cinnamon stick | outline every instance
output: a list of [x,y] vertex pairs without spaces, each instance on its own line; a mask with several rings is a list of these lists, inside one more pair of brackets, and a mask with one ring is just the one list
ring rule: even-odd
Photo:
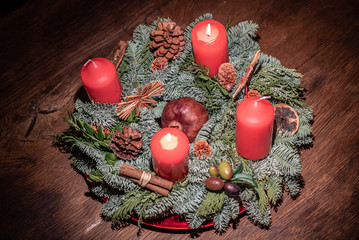
[[115,52],[113,59],[113,64],[114,64],[116,69],[117,69],[121,62],[124,56],[126,49],[128,45],[128,43],[124,41],[121,40],[118,44],[118,48]]
[[[152,184],[150,183],[148,183],[145,187],[160,194],[164,196],[168,196],[169,190],[160,187]],[[138,184],[139,184],[139,180],[134,178],[128,178],[132,181]]]
[[260,50],[258,50],[255,54],[253,59],[249,65],[245,74],[241,79],[241,81],[236,90],[234,94],[233,93],[233,98],[235,98],[239,92],[246,84],[252,71],[253,71],[254,67],[256,64],[260,56]]
[[[173,182],[167,180],[159,177],[158,176],[154,176],[152,175],[149,181],[145,187],[146,187],[159,193],[166,196],[171,188],[172,190]],[[124,163],[119,170],[119,174],[127,177],[133,181],[137,183],[139,183],[144,171],[138,169],[134,167]]]

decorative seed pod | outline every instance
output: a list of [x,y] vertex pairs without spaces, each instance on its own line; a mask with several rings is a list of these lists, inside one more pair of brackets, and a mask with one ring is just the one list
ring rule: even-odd
[[142,138],[142,133],[140,133],[137,129],[135,130],[131,130],[133,129],[129,126],[124,126],[123,131],[117,130],[115,134],[113,135],[111,140],[109,146],[114,153],[121,159],[128,160],[134,160],[142,153],[142,149],[144,144]]
[[221,64],[218,70],[218,78],[220,83],[222,87],[228,91],[229,91],[232,89],[236,82],[236,71],[233,65],[229,63],[224,63],[222,64]]
[[182,30],[180,26],[176,26],[176,23],[172,21],[168,22],[162,21],[164,22],[158,22],[157,26],[157,30],[152,30],[150,33],[150,37],[154,40],[149,44],[150,48],[154,50],[154,57],[164,57],[168,60],[176,59],[180,55],[183,50],[186,43],[186,39],[184,35],[184,31]]
[[163,68],[168,66],[168,60],[166,58],[162,57],[159,57],[155,58],[153,62],[152,61],[152,65],[151,68],[152,72],[158,71],[163,69]]
[[207,141],[203,140],[198,140],[194,145],[194,152],[197,157],[201,157],[203,156],[207,158],[207,157],[211,155],[211,148]]
[[261,94],[256,90],[250,90],[249,92],[248,90],[247,96],[246,94],[245,98],[256,97],[261,97]]
[[275,124],[276,126],[278,131],[281,132],[282,130],[290,132],[293,134],[297,132],[299,128],[299,117],[296,111],[290,106],[286,104],[282,103],[274,105],[275,115]]

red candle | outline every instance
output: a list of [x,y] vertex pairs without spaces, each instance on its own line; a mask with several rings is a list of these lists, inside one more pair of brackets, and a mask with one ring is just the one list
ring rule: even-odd
[[180,130],[176,128],[163,128],[156,133],[153,137],[150,144],[152,155],[152,160],[154,169],[157,174],[161,177],[174,182],[178,181],[182,181],[186,176],[188,172],[188,163],[189,145],[189,141],[186,135]]
[[256,97],[245,98],[238,106],[236,114],[236,148],[238,153],[243,157],[252,160],[258,160],[266,157],[270,150],[272,145],[273,128],[274,120],[274,109],[271,103],[267,99]]
[[218,69],[222,63],[228,62],[228,58],[227,37],[225,28],[220,22],[213,20],[206,20],[202,21],[195,25],[191,33],[192,43],[195,60],[197,64],[201,64],[209,68],[209,75],[213,76],[218,74]]
[[104,103],[117,103],[121,101],[121,97],[122,89],[115,67],[113,63],[107,59],[103,58],[95,58],[87,61],[84,65],[81,70],[81,78],[87,93],[90,99],[97,102]]

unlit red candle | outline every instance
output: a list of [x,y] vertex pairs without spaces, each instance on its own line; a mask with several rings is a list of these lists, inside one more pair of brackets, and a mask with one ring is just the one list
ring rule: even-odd
[[113,63],[107,59],[103,58],[95,58],[87,61],[84,65],[81,70],[81,79],[83,83],[87,93],[90,99],[96,102],[103,103],[116,103],[121,102],[122,87],[117,74],[115,67]]
[[274,115],[274,109],[271,103],[267,99],[256,97],[245,98],[238,106],[236,114],[236,149],[239,154],[246,159],[255,160],[262,159],[267,156],[271,149],[273,133]]
[[228,53],[227,36],[225,28],[220,22],[213,20],[206,20],[200,22],[196,24],[191,33],[193,52],[196,63],[209,68],[209,75],[213,76],[218,74],[218,69],[222,63],[228,62]]
[[156,133],[153,137],[150,144],[152,156],[153,167],[158,176],[173,182],[182,181],[186,176],[188,172],[188,163],[189,145],[189,141],[186,135],[180,130],[176,128],[163,128]]

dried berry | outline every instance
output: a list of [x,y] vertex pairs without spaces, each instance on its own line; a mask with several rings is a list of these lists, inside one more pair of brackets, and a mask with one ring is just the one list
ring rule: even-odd
[[224,185],[224,191],[230,196],[234,196],[232,197],[238,196],[240,192],[240,188],[234,183],[230,182],[226,182]]
[[214,191],[218,191],[222,189],[224,184],[222,179],[221,179],[218,177],[210,177],[205,180],[205,184],[208,189]]
[[231,163],[226,162],[222,162],[221,164],[220,162],[219,169],[219,173],[222,179],[226,180],[230,180],[232,178],[233,174],[233,170],[231,165],[229,164]]
[[218,168],[214,165],[210,166],[209,170],[209,174],[213,177],[218,177],[219,176],[219,172]]

